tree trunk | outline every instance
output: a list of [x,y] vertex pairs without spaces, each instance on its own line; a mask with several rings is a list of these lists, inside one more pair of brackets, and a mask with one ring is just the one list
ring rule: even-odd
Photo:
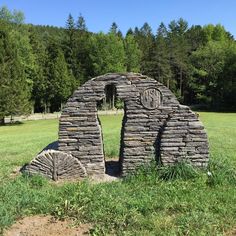
[[0,126],[3,125],[5,125],[5,121],[4,117],[0,117]]
[[46,114],[47,106],[45,101],[44,104],[44,114]]
[[107,108],[106,107],[106,103],[107,103],[106,99],[107,95],[107,88],[105,88],[105,96],[103,100],[103,109]]
[[114,110],[115,106],[115,86],[113,86],[112,93],[112,110]]
[[32,105],[31,114],[34,114],[35,112],[34,105]]
[[50,113],[50,103],[47,103],[47,107],[46,112],[49,113]]
[[160,57],[158,61],[158,65],[159,69],[158,67],[158,74],[159,80],[163,85],[164,80],[163,82],[163,77],[161,77],[161,73],[160,62]]
[[167,82],[167,87],[169,90],[170,86],[170,79],[168,77]]
[[182,97],[183,94],[183,90],[182,92],[183,88],[182,90],[183,84],[183,75],[182,66],[180,69],[180,94]]
[[14,120],[13,116],[11,114],[10,119],[10,123],[12,124]]

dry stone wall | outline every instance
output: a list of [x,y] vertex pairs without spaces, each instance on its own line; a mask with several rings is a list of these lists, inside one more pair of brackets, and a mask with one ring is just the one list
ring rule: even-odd
[[182,160],[187,160],[193,163],[193,165],[203,167],[207,166],[209,151],[208,145],[207,136],[202,123],[199,120],[197,115],[189,109],[189,107],[181,105],[170,114],[163,129],[161,137],[160,156],[163,164],[173,164]]
[[122,125],[120,145],[120,165],[123,176],[129,173],[139,166],[149,162],[154,159],[158,160],[164,164],[172,164],[184,159],[189,160],[193,165],[200,166],[206,166],[208,159],[208,143],[206,133],[196,114],[191,111],[188,107],[181,106],[169,89],[160,83],[150,78],[139,74],[128,73],[126,74],[108,74],[91,79],[74,92],[73,96],[69,99],[61,115],[59,129],[59,150],[66,153],[71,154],[74,158],[78,159],[85,169],[88,175],[103,175],[105,172],[105,164],[102,135],[102,131],[97,114],[97,102],[101,100],[105,97],[105,87],[112,84],[116,86],[117,97],[123,100],[125,105]]

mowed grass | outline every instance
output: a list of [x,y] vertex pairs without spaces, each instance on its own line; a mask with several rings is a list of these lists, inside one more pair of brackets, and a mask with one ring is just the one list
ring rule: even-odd
[[[145,169],[141,169],[133,176],[118,182],[98,184],[92,184],[85,180],[79,183],[68,183],[59,186],[51,183],[43,178],[36,176],[32,178],[21,176],[14,177],[11,173],[15,168],[28,162],[44,147],[49,143],[57,139],[58,125],[57,120],[43,121],[30,121],[20,125],[0,127],[0,229],[6,228],[22,216],[37,214],[50,214],[62,219],[69,217],[75,220],[76,225],[82,222],[89,222],[93,224],[92,235],[218,235],[235,233],[236,220],[236,114],[224,113],[200,113],[200,117],[208,132],[211,150],[211,162],[209,167],[212,175],[207,177],[206,171],[195,170],[191,172],[181,169],[165,169],[157,172],[155,166]],[[122,115],[101,117],[106,155],[110,157],[117,156],[119,152],[120,131]],[[179,178],[163,180],[163,174],[175,173],[180,173]],[[185,173],[185,177],[181,179],[181,173]]]
[[103,137],[104,143],[105,154],[106,158],[114,157],[118,157],[119,156],[120,140],[120,135],[121,131],[122,121],[123,116],[121,115],[111,115],[113,116],[105,115],[101,115],[99,118],[101,122],[102,128]]
[[[34,157],[45,147],[50,143],[58,139],[58,120],[40,120],[36,121],[28,121],[22,124],[8,125],[0,127],[0,178],[4,176],[8,176],[13,169],[23,165],[28,162]],[[100,118],[102,125],[102,130],[104,141],[105,154],[107,158],[112,157],[119,157],[120,132],[121,128],[122,116],[120,115],[109,116],[101,115]]]
[[200,118],[204,124],[207,130],[208,136],[210,143],[210,149],[211,157],[218,160],[222,159],[222,160],[226,159],[232,163],[232,165],[236,166],[236,113],[227,113],[201,112],[200,114]]
[[41,120],[39,121],[29,121],[21,124],[9,125],[4,126],[0,127],[0,179],[4,175],[9,175],[10,171],[28,162],[38,153],[45,147],[50,143],[58,139],[58,120]]

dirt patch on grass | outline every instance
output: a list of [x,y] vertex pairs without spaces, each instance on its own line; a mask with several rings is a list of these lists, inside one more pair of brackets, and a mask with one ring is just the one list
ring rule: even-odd
[[236,227],[234,227],[234,228],[224,234],[226,236],[236,236]]
[[21,174],[20,169],[21,171],[21,167],[19,166],[18,166],[14,168],[11,172],[9,176],[9,178],[14,179]]
[[6,236],[63,236],[67,235],[74,236],[89,235],[89,230],[93,227],[89,224],[82,224],[78,226],[77,227],[73,226],[73,222],[68,220],[62,221],[56,220],[50,216],[30,216],[32,217],[27,217],[21,220],[20,220],[11,227],[6,231],[5,231],[3,235]]

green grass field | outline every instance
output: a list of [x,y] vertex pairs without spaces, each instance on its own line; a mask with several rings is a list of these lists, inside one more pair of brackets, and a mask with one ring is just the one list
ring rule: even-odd
[[[97,184],[92,184],[87,181],[76,183],[67,183],[62,186],[57,186],[38,176],[31,178],[12,174],[13,170],[29,161],[49,143],[57,139],[58,121],[54,120],[30,121],[17,125],[0,127],[0,229],[6,228],[19,218],[27,215],[42,214],[50,214],[62,219],[69,217],[74,219],[76,223],[89,222],[94,225],[91,235],[105,235],[109,233],[113,235],[223,235],[233,230],[236,226],[236,114],[228,113],[200,113],[200,117],[206,128],[209,136],[211,155],[210,169],[212,176],[208,178],[206,171],[194,170],[194,176],[190,174],[189,179],[180,177],[170,180],[162,180],[161,175],[152,166],[148,169],[139,170],[136,175],[118,182]],[[109,157],[117,156],[119,151],[120,131],[122,116],[101,116],[105,149],[105,153]],[[176,171],[167,167],[166,172]]]

